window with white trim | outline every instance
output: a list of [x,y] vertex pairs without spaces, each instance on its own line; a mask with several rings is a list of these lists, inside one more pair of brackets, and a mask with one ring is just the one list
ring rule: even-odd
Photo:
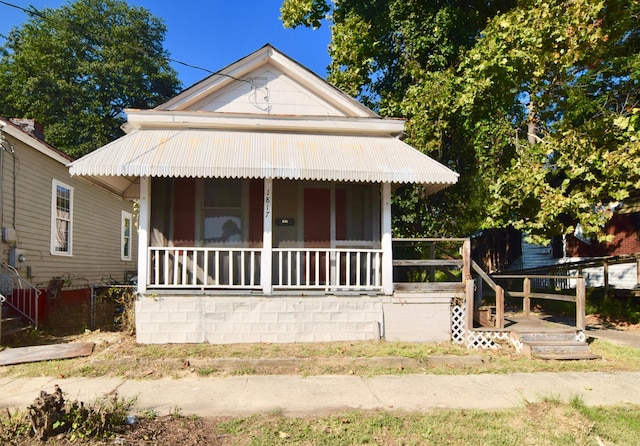
[[243,238],[242,221],[243,223],[242,194],[242,180],[238,179],[231,179],[209,178],[204,180],[203,215],[203,237],[206,242],[212,243],[240,242]]
[[126,211],[122,211],[121,228],[121,260],[131,260],[131,241],[132,219],[132,214]]
[[51,252],[52,255],[61,255],[72,256],[72,250],[73,207],[73,188],[55,179],[52,182],[52,197]]

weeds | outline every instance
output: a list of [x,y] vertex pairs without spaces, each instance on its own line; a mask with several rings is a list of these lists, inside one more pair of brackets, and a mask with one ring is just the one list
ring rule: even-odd
[[115,433],[126,425],[128,413],[135,401],[127,401],[120,399],[114,394],[91,405],[86,405],[82,402],[74,401],[66,401],[60,387],[56,386],[54,392],[50,394],[43,391],[24,412],[17,411],[13,413],[9,410],[0,417],[0,440],[5,444],[23,439],[34,438],[41,441],[45,441],[50,438],[63,435],[71,442],[87,439],[99,439],[112,437]]
[[204,366],[206,367],[201,367],[197,369],[197,374],[200,376],[209,376],[218,373],[218,368],[214,367],[208,367]]
[[135,288],[127,286],[114,286],[105,290],[102,294],[102,298],[112,300],[117,306],[114,321],[119,330],[130,335],[135,334],[135,303],[137,296]]

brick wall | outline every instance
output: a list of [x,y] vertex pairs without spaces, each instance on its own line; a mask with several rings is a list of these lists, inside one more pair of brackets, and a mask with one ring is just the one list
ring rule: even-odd
[[590,245],[572,236],[567,236],[567,257],[586,257],[613,256],[640,252],[640,237],[638,228],[634,224],[632,214],[615,214],[607,225],[606,230],[607,233],[613,235],[612,241],[604,243],[599,243],[592,241]]

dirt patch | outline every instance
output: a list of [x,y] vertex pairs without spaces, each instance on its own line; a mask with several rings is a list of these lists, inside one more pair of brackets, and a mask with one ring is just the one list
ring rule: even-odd
[[129,426],[125,432],[117,437],[114,444],[129,445],[155,444],[160,445],[180,445],[189,446],[210,445],[215,446],[237,444],[238,439],[222,433],[218,426],[221,420],[216,418],[191,418],[173,415],[159,417],[139,419]]
[[590,314],[585,317],[586,325],[592,327],[597,328],[616,329],[614,330],[626,331],[636,333],[640,333],[640,324],[634,324],[629,322],[623,321],[618,321],[609,319],[598,314]]

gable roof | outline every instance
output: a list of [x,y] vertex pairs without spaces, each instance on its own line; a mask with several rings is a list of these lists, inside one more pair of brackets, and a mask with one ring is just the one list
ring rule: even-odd
[[128,110],[127,135],[70,164],[70,174],[90,176],[129,197],[136,193],[135,181],[141,176],[261,178],[300,180],[411,183],[424,183],[428,192],[435,192],[457,181],[458,174],[401,141],[404,130],[404,120],[381,117],[268,44],[257,51],[190,87],[172,99],[152,110]]
[[[220,102],[216,103],[216,99],[225,99],[252,89],[256,91],[254,107],[248,108],[248,112],[268,114],[293,114],[282,112],[283,105],[290,105],[304,101],[315,102],[317,106],[308,111],[299,111],[294,114],[340,116],[345,117],[381,117],[300,64],[279,51],[270,44],[266,44],[262,48],[222,69],[183,91],[170,100],[158,106],[155,110],[170,111],[200,110],[224,112],[228,111]],[[280,94],[287,97],[274,98],[274,104],[270,103],[268,95],[275,89],[268,84],[278,84]]]
[[73,158],[63,152],[32,135],[8,119],[0,117],[0,133],[4,132],[14,138],[54,160],[66,166]]

